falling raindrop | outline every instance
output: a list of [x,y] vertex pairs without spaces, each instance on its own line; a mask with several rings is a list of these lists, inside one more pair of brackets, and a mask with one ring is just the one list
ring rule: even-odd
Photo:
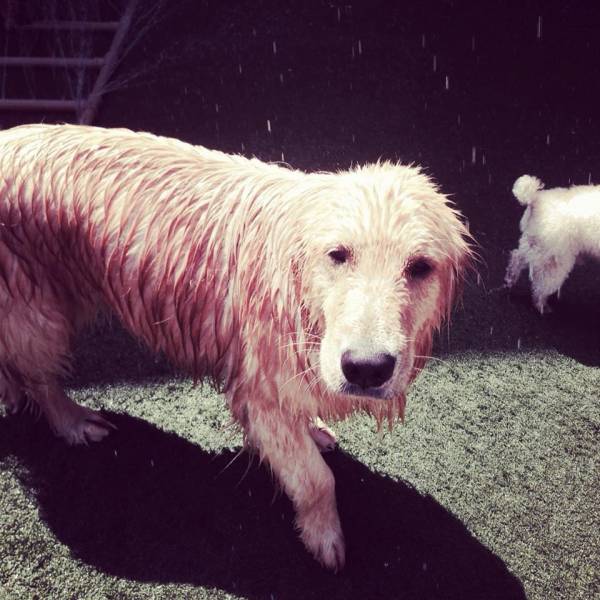
[[242,74],[242,67],[241,62],[238,66],[239,73]]
[[359,56],[362,55],[362,43],[360,39],[358,42],[358,52]]
[[521,338],[518,338],[517,343],[517,349],[520,350],[521,348]]
[[457,123],[460,127],[461,123],[461,116],[459,113],[457,116]]
[[215,111],[218,115],[219,111],[219,105],[217,102],[215,105]]
[[491,336],[493,335],[494,327],[492,326],[490,327],[490,331],[489,335]]
[[546,137],[546,144],[549,145],[550,145],[550,134],[548,133]]
[[280,83],[283,84],[284,82],[284,78],[283,73],[280,73],[279,76]]
[[471,47],[472,51],[475,51],[475,36],[472,36],[471,43]]
[[355,52],[354,45],[352,45],[352,59],[356,58],[355,57]]
[[542,38],[542,16],[538,16],[537,27],[537,39],[541,40]]
[[284,162],[285,162],[285,158],[283,150],[281,153],[281,161]]
[[244,152],[245,150],[245,146],[243,142],[241,142],[241,151]]
[[339,6],[337,9],[337,17],[338,23],[341,22],[341,9]]
[[492,182],[492,174],[490,173],[488,173],[488,182],[490,186]]
[[449,90],[449,77],[447,74],[445,77],[445,89],[448,90]]
[[486,159],[485,154],[482,154],[482,165],[485,165],[486,163]]
[[356,138],[355,134],[352,134],[352,143],[355,143],[356,139]]
[[269,119],[267,119],[267,129],[270,134],[271,132],[271,123]]
[[437,70],[437,56],[435,55],[433,55],[433,72],[436,72]]
[[588,183],[590,186],[592,182],[591,173],[590,171],[588,174]]
[[475,164],[476,162],[477,150],[475,146],[473,146],[472,149],[472,157],[471,155],[472,160],[472,164]]
[[421,38],[421,42],[422,48],[425,48],[426,46],[426,35],[424,34],[422,34]]
[[273,41],[272,45],[273,49],[273,54],[276,55],[277,53],[277,46],[276,41]]

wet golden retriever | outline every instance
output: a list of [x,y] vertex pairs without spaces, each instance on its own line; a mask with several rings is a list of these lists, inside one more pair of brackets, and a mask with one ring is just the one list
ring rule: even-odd
[[106,309],[116,314],[129,331],[196,377],[209,377],[221,387],[249,445],[265,459],[294,504],[301,538],[314,556],[330,569],[344,565],[344,542],[336,507],[333,477],[314,442],[327,443],[327,431],[314,431],[319,418],[336,420],[360,409],[390,423],[403,416],[406,389],[427,360],[433,331],[448,312],[469,252],[466,230],[447,200],[418,168],[382,162],[337,173],[306,173],[143,133],[87,127],[31,125],[0,132],[0,396],[11,411],[29,402],[40,408],[55,432],[71,444],[101,440],[112,428],[101,415],[68,399],[59,381],[69,371],[71,342],[78,329]]

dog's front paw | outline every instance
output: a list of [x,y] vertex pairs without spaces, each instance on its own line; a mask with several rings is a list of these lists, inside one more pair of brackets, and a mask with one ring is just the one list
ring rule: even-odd
[[327,518],[316,509],[312,510],[309,516],[298,520],[298,524],[301,530],[301,538],[306,547],[319,562],[327,568],[337,572],[343,568],[345,563],[345,546],[344,537],[336,510]]
[[329,452],[335,449],[337,445],[337,438],[334,431],[327,426],[318,416],[309,425],[309,433],[319,449],[321,453]]

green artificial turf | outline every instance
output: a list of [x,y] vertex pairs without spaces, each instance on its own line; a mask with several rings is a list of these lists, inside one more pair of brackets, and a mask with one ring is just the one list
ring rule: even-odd
[[[119,428],[105,442],[85,448],[67,448],[47,431],[46,425],[23,416],[0,419],[0,586],[8,598],[471,598],[591,599],[599,595],[600,511],[596,494],[600,483],[598,370],[540,345],[539,335],[552,324],[537,317],[526,303],[500,295],[488,306],[501,312],[511,305],[516,315],[537,324],[519,343],[492,331],[470,339],[473,350],[462,350],[446,338],[412,390],[404,425],[378,434],[371,419],[358,415],[336,426],[341,449],[326,457],[337,478],[338,502],[348,544],[348,564],[340,575],[327,574],[314,563],[293,534],[292,511],[286,498],[276,493],[268,471],[238,451],[241,439],[230,423],[221,398],[211,390],[170,374],[120,331],[105,327],[81,340],[72,395],[79,402],[105,410]],[[455,319],[456,330],[465,337],[475,334],[466,307]],[[469,288],[465,307],[486,299],[481,288]]]

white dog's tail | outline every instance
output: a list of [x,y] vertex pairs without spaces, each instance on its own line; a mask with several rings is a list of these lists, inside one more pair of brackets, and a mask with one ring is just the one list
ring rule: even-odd
[[515,181],[512,190],[514,195],[521,204],[526,205],[530,204],[538,191],[544,188],[544,184],[536,177],[528,175],[523,175]]

